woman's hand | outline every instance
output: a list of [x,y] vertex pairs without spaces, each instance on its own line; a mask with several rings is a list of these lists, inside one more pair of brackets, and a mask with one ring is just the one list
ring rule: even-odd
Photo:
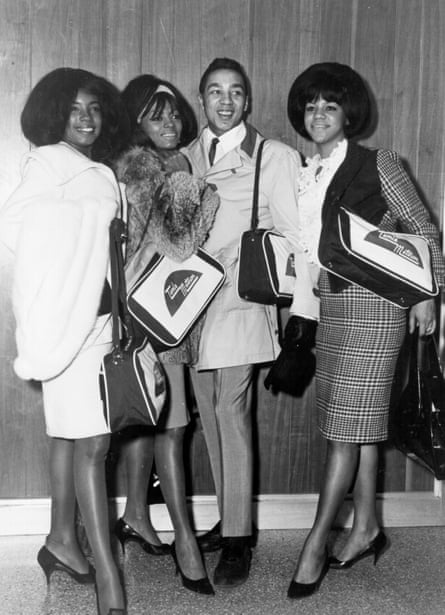
[[428,299],[412,306],[409,313],[409,331],[412,335],[418,325],[419,336],[431,335],[435,331],[436,325],[436,314],[435,303],[433,299]]

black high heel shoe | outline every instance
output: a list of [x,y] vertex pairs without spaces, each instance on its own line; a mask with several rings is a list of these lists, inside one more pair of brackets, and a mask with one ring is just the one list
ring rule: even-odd
[[56,557],[53,553],[48,550],[46,546],[43,546],[38,553],[37,560],[46,576],[47,582],[49,584],[51,574],[56,570],[65,572],[73,578],[77,582],[81,584],[95,583],[95,574],[96,572],[93,566],[89,564],[88,572],[84,573],[79,573]]
[[123,552],[125,552],[125,543],[128,541],[132,541],[137,542],[141,546],[143,550],[152,555],[157,556],[161,556],[169,554],[171,552],[171,548],[169,544],[163,543],[160,545],[155,545],[147,541],[135,530],[121,518],[115,524],[114,532],[121,544]]
[[379,558],[389,547],[389,541],[383,531],[381,529],[376,537],[371,541],[367,547],[354,557],[348,560],[340,560],[332,556],[328,559],[329,567],[335,569],[349,569],[356,563],[366,557],[374,554],[374,565],[376,565]]
[[214,595],[215,592],[207,576],[200,579],[195,580],[191,579],[184,575],[182,571],[178,562],[176,552],[175,546],[174,542],[171,546],[171,553],[176,566],[176,574],[180,574],[182,581],[183,586],[191,591],[202,594],[209,595]]
[[310,583],[302,583],[292,580],[288,588],[287,597],[291,599],[298,599],[308,597],[315,593],[319,588],[329,568],[327,551],[324,560],[321,571],[318,577],[314,582]]

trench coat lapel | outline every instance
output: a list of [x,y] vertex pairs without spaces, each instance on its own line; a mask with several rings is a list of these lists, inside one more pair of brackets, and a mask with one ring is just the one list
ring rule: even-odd
[[246,135],[240,146],[229,152],[220,159],[216,161],[212,167],[208,168],[208,153],[205,147],[203,138],[201,134],[198,140],[184,151],[189,158],[196,175],[210,178],[213,174],[235,170],[243,166],[243,159],[246,157],[251,160],[257,147],[259,133],[250,124],[246,123]]

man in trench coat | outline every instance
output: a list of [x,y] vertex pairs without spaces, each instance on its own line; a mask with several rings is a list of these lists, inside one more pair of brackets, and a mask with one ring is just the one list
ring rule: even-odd
[[[239,242],[242,232],[249,230],[252,200],[256,154],[263,137],[244,120],[250,104],[249,83],[244,70],[237,61],[227,58],[216,58],[202,75],[199,88],[199,100],[207,119],[207,125],[196,140],[184,151],[192,165],[193,173],[216,186],[221,202],[214,224],[204,248],[225,265],[227,276],[223,286],[207,310],[200,344],[199,361],[192,371],[192,383],[211,463],[221,522],[198,539],[204,551],[223,548],[214,575],[214,583],[218,586],[235,586],[245,582],[249,574],[252,540],[252,485],[253,463],[251,409],[254,365],[274,360],[279,352],[276,308],[245,301],[239,298],[236,287]],[[298,218],[297,206],[298,174],[301,162],[297,151],[278,141],[267,140],[262,157],[259,196],[259,227],[275,229],[285,235],[295,250],[296,258],[305,261],[299,250],[297,238]],[[298,275],[290,312],[312,318],[318,316],[318,303],[308,277]]]

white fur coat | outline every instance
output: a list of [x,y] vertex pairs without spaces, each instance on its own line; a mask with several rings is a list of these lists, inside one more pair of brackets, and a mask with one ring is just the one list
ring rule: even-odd
[[64,143],[38,148],[30,153],[25,162],[21,184],[0,210],[0,238],[15,254],[13,286],[13,307],[16,323],[17,358],[14,363],[15,372],[23,379],[47,380],[58,375],[72,362],[95,327],[100,299],[108,268],[108,230],[111,219],[116,215],[120,200],[119,187],[111,170],[101,164],[93,162]]

